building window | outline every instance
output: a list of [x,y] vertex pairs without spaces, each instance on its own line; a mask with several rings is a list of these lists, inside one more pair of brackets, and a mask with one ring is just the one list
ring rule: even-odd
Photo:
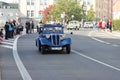
[[34,1],[36,0],[31,0],[31,5],[34,5]]
[[27,0],[27,5],[30,5],[30,0]]
[[34,17],[34,10],[32,10],[31,13],[31,17]]
[[40,5],[47,5],[48,0],[41,0],[40,3]]
[[27,17],[30,17],[30,12],[31,11],[27,10]]

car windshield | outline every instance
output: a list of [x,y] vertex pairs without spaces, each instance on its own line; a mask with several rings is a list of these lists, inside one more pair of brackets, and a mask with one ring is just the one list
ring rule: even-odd
[[75,21],[70,21],[69,24],[77,24],[79,22]]
[[44,35],[45,34],[54,33],[63,33],[63,31],[62,27],[44,27],[43,30]]

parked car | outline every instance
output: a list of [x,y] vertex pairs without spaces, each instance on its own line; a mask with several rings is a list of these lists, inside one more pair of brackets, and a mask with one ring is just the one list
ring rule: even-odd
[[78,30],[79,30],[80,26],[80,25],[79,21],[73,20],[71,22],[70,20],[67,26],[67,30],[73,30],[71,29]]
[[93,28],[94,25],[93,22],[85,22],[84,24],[84,28]]
[[36,39],[36,45],[41,53],[43,54],[47,52],[45,51],[64,51],[68,54],[70,54],[71,48],[71,38],[67,37],[69,38],[65,37],[65,36],[62,25],[59,25],[55,24],[57,25],[53,24],[46,24],[44,25],[43,25],[41,34]]

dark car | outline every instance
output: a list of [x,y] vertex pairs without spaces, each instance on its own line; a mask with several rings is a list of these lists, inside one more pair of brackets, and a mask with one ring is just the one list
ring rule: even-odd
[[65,38],[65,36],[62,25],[52,24],[46,24],[44,25],[43,25],[41,34],[36,38],[36,45],[41,53],[43,54],[47,51],[65,51],[68,55],[70,53],[71,49],[71,38]]

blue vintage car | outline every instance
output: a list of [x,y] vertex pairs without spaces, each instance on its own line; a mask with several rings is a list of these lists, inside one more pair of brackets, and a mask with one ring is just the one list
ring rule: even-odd
[[47,52],[45,51],[63,51],[68,54],[70,54],[71,48],[71,38],[65,38],[65,36],[62,25],[52,24],[45,24],[44,26],[43,24],[42,31],[38,37],[36,39],[36,46],[37,46],[39,51],[43,54]]

